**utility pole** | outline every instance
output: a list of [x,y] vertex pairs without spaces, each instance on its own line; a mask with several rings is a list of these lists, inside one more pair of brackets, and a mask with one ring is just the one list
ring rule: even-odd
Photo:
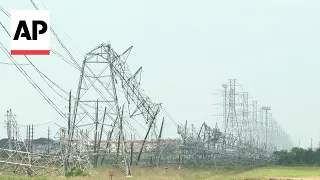
[[27,150],[29,153],[29,126],[27,126],[27,131],[26,138],[26,142],[25,142],[27,146]]
[[31,154],[33,151],[33,144],[34,132],[33,123],[32,125],[32,135],[31,148]]
[[31,152],[31,128],[29,124],[28,128],[29,126],[28,137],[28,151]]
[[[103,119],[102,123],[101,128],[99,139],[98,146],[98,151],[97,149],[98,154],[99,155],[101,144],[101,142],[103,131],[105,119],[107,108],[108,107],[105,107],[104,112]],[[98,164],[98,155],[97,158],[96,165]]]
[[96,106],[96,116],[95,125],[95,129],[94,144],[94,155],[95,153],[94,158],[94,165],[97,166],[97,140],[98,136],[97,138],[98,134],[97,136],[98,130],[98,101],[97,99]]
[[48,141],[47,143],[48,147],[47,152],[49,155],[50,151],[50,127],[48,127]]
[[131,132],[131,136],[130,149],[130,166],[132,166],[133,160],[133,137]]
[[70,135],[70,128],[71,114],[71,91],[70,89],[69,95],[69,99],[68,114],[68,139]]
[[160,164],[161,154],[160,143],[161,141],[163,128],[164,122],[164,116],[161,124],[160,132],[158,138],[157,147],[157,151],[158,155],[157,153],[158,157],[157,166],[158,168]]
[[[69,92],[69,96],[68,113],[68,121],[67,138],[68,140],[66,145],[63,145],[64,151],[63,149],[64,153],[68,152],[68,154],[66,158],[65,157],[64,168],[66,171],[69,167],[69,157],[70,155],[72,142],[73,134],[75,126],[75,122],[73,122],[72,127],[72,131],[71,128],[71,89]],[[64,134],[64,139],[65,137],[65,132]],[[76,116],[74,113],[74,117]]]
[[[87,128],[85,133],[86,135],[87,138],[89,135],[88,129]],[[86,147],[87,151],[89,151],[89,147],[88,143],[86,143]]]
[[[28,127],[28,140],[27,138],[28,142],[28,152],[31,153],[31,142],[30,144],[31,140],[30,142],[31,137],[30,139],[31,135],[31,129],[29,124]],[[32,160],[33,159],[29,158],[29,164],[32,164]]]

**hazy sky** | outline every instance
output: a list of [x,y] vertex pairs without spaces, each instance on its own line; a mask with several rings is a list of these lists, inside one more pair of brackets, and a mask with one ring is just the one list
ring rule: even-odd
[[[182,122],[186,120],[197,125],[204,121],[211,125],[215,124],[214,118],[215,110],[212,104],[219,102],[212,93],[231,78],[236,78],[243,87],[259,104],[272,106],[273,115],[283,128],[289,133],[296,144],[300,137],[302,146],[309,146],[312,136],[315,145],[320,139],[320,123],[319,119],[320,95],[319,77],[320,57],[319,49],[320,45],[320,1],[304,0],[273,0],[263,1],[251,0],[233,1],[229,0],[219,1],[206,0],[198,1],[166,0],[158,1],[136,0],[119,0],[115,1],[97,0],[86,1],[72,0],[35,0],[42,10],[44,5],[51,11],[53,22],[68,46],[74,48],[74,53],[79,63],[83,60],[83,54],[101,43],[110,41],[115,50],[120,53],[130,46],[134,46],[128,62],[133,72],[143,66],[142,86],[149,96],[164,106],[176,120]],[[17,117],[19,124],[41,123],[56,120],[60,116],[50,107],[17,70],[14,66],[4,66],[0,64],[0,114],[5,115],[7,109],[12,108]],[[52,55],[50,58],[34,58],[34,63],[44,72],[65,89],[75,92],[77,88],[79,73],[63,62]],[[1,0],[0,5],[9,11],[15,9],[34,9],[28,0]],[[67,112],[67,102],[56,97],[51,99]],[[1,28],[0,41],[10,47],[10,40]],[[35,131],[37,136],[46,131],[47,126],[39,126]],[[10,20],[0,13],[0,19],[10,28]],[[1,50],[0,62],[10,62]],[[46,87],[40,78],[36,82]],[[4,136],[6,131],[1,131],[0,135]],[[25,59],[21,58],[21,63],[26,63]],[[31,73],[33,69],[26,67]],[[75,47],[79,48],[80,54]]]

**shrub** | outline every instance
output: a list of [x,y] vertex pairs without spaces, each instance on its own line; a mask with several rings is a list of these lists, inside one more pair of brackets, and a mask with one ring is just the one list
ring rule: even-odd
[[277,158],[277,164],[280,165],[319,165],[320,163],[320,149],[318,149],[314,151],[311,149],[304,149],[295,147],[290,150],[292,151],[283,150],[279,151],[275,151],[274,154]]
[[72,166],[72,168],[68,171],[65,172],[65,176],[67,177],[80,176],[88,176],[89,174],[78,167],[76,166]]

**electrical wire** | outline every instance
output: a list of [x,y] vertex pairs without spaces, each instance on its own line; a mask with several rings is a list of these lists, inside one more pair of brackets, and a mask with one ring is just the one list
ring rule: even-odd
[[10,17],[10,15],[0,4],[0,11],[4,13],[7,17]]
[[[10,65],[14,66],[15,65],[11,63],[1,62],[0,63],[0,64],[5,65]],[[21,66],[27,66],[31,64],[29,64],[18,64]]]
[[[58,36],[54,31],[52,28],[51,30],[62,47],[67,51],[68,55],[72,58],[73,62],[74,63],[72,63],[65,58],[60,54],[57,51],[53,50],[54,54],[55,54],[66,62],[71,65],[78,70],[82,70],[80,68],[80,66],[75,60],[71,54],[66,48],[64,44],[62,42]],[[55,90],[54,89],[44,78],[45,78],[48,80],[57,87],[65,93],[67,94],[68,93],[64,90],[45,75],[37,68],[35,67],[33,63],[31,63],[31,62],[27,56],[25,56],[32,66],[35,68],[38,73],[50,88],[55,91],[58,95],[66,100],[66,99]],[[8,35],[9,37],[10,35],[10,34],[2,23],[3,22],[0,22],[2,27],[6,32]],[[9,18],[10,16],[10,14],[8,13],[1,7],[2,12],[6,14]],[[19,64],[13,64],[17,66]],[[5,47],[2,44],[3,48]],[[87,113],[88,114],[90,115],[91,114]],[[94,118],[92,117],[91,117],[92,119]],[[60,112],[59,114],[61,115]],[[77,65],[74,65],[75,64]]]
[[[21,65],[17,63],[13,57],[11,56],[9,52],[1,42],[0,43],[2,51],[6,54],[6,55],[13,63],[24,76],[29,82],[41,95],[54,109],[61,117],[66,118],[63,114],[62,112],[53,102],[42,90],[32,79],[24,70],[21,66]],[[5,30],[5,31],[9,37],[11,37],[10,33],[8,31],[1,21],[0,22],[1,27]],[[10,16],[10,14],[5,11],[3,7],[0,6],[1,10],[1,12],[5,13],[9,18]],[[39,71],[33,64],[29,59],[27,56],[25,56],[29,62],[37,71],[39,74]]]
[[[51,31],[59,43],[62,47],[67,53],[70,58],[71,58],[73,62],[71,62],[66,58],[64,57],[59,53],[53,49],[51,49],[54,54],[58,57],[63,60],[70,65],[76,69],[81,71],[81,67],[80,66],[69,51],[63,43],[59,37],[53,29],[54,28],[50,28]],[[26,58],[30,63],[36,70],[41,77],[50,88],[57,94],[62,98],[65,100],[67,100],[67,99],[55,90],[46,80],[46,79],[60,90],[66,94],[68,94],[69,93],[62,89],[62,88],[49,78],[31,63],[27,56]],[[172,121],[173,120],[176,125],[179,124],[167,113],[166,113],[169,117]],[[104,99],[106,99],[102,93],[95,87],[94,88],[99,92],[97,93],[101,94]],[[4,11],[3,7],[2,10],[9,18],[10,16],[10,14]],[[31,0],[30,0],[36,9],[38,9],[34,2]],[[88,75],[83,75],[88,79],[89,79]],[[132,130],[135,129],[132,127],[128,127]],[[10,36],[9,32],[7,30],[7,34]],[[94,86],[92,82],[91,80],[91,86]],[[5,28],[1,22],[2,27],[5,29]],[[94,74],[90,68],[89,70]],[[99,79],[100,83],[102,83]],[[129,122],[128,125],[130,125]]]
[[64,118],[66,118],[63,114],[62,112],[51,99],[47,96],[46,95],[42,90],[33,80],[17,63],[15,59],[11,56],[9,52],[0,41],[1,48],[2,50],[6,55],[15,65],[18,69],[29,82],[41,95],[55,110],[60,115]]
[[[49,124],[54,122],[60,119],[62,119],[62,117],[61,117],[59,118],[58,118],[54,120],[39,124],[33,124],[34,128],[36,126],[41,126]],[[26,127],[30,125],[28,125],[17,125],[20,127]]]

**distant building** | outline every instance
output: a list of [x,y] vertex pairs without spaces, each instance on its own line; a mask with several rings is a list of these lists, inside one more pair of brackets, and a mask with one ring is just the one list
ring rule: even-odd
[[47,138],[37,138],[39,139],[35,139],[31,142],[30,143],[31,139],[25,139],[24,142],[26,145],[27,147],[29,143],[30,144],[31,144],[32,149],[31,152],[36,153],[48,153],[48,149],[50,153],[50,151],[55,145],[56,144],[54,140],[50,139],[49,138],[49,142]]

